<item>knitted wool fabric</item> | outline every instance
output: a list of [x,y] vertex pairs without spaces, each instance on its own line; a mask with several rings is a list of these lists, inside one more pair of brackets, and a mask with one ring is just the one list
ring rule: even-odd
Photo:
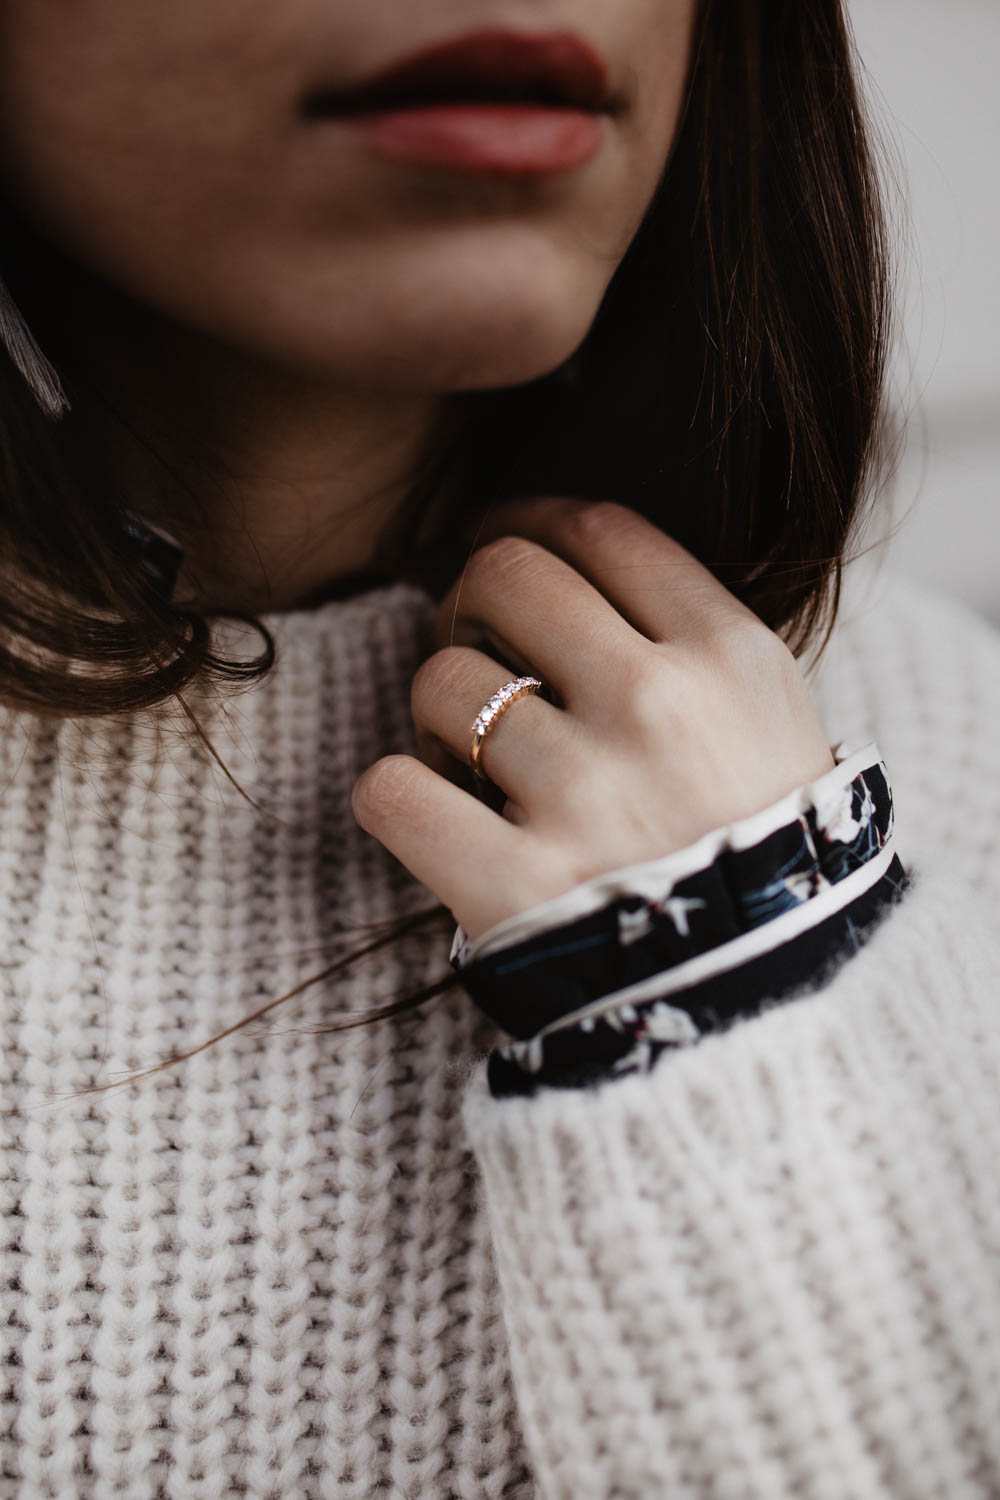
[[79,1094],[208,1039],[359,942],[351,926],[425,908],[435,899],[352,820],[350,786],[379,755],[414,749],[408,683],[431,643],[432,602],[408,583],[271,619],[280,654],[275,674],[227,705],[194,704],[225,763],[261,811],[242,798],[208,757],[172,733],[133,726],[7,722],[0,751],[0,964],[2,968],[2,1500],[343,1500],[382,1495],[410,1500],[844,1500],[985,1500],[1000,1493],[1000,949],[992,924],[1000,883],[1000,639],[959,605],[885,578],[855,589],[851,572],[836,635],[811,686],[830,740],[876,738],[893,777],[898,848],[913,886],[828,985],[661,1061],[650,1074],[524,1099],[491,1099],[483,1060],[501,1036],[460,989],[391,1021],[337,1035],[319,1027],[445,975],[452,927],[409,937],[188,1060],[118,1092]]

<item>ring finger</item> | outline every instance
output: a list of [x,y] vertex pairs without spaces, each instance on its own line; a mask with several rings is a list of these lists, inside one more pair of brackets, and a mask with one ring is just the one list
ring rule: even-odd
[[[562,784],[581,731],[568,714],[536,693],[510,700],[494,718],[480,746],[479,769],[526,813],[540,810],[551,799],[554,782]],[[414,677],[411,692],[411,712],[420,738],[432,737],[459,761],[470,767],[476,717],[495,693],[513,679],[514,674],[487,655],[469,646],[446,647],[423,662]],[[553,765],[560,766],[560,777],[553,777]]]
[[526,663],[547,681],[561,703],[583,722],[596,705],[611,701],[620,676],[620,662],[635,651],[642,638],[598,590],[571,565],[536,542],[503,535],[475,553],[438,608],[434,632],[437,644],[486,645],[513,663]]

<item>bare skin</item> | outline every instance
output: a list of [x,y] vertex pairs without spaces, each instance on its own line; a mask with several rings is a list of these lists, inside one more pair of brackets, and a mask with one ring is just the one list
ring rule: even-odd
[[[113,476],[132,505],[177,531],[188,555],[181,596],[207,610],[301,608],[374,559],[421,461],[450,422],[458,393],[518,385],[555,369],[580,345],[663,174],[680,115],[697,0],[429,0],[414,8],[392,0],[289,0],[264,8],[248,0],[6,0],[0,11],[0,170],[9,194],[94,293],[78,301],[76,333],[112,406],[87,413]],[[438,647],[413,682],[413,710],[422,757],[385,756],[361,776],[352,796],[357,820],[446,903],[471,936],[602,871],[667,853],[821,775],[834,764],[805,682],[787,648],[678,545],[621,507],[552,499],[504,506],[439,612]],[[308,89],[349,85],[430,44],[487,25],[528,33],[574,31],[603,54],[621,106],[587,164],[530,181],[382,159],[341,126],[319,130],[302,115]],[[486,741],[485,769],[508,799],[500,815],[457,783],[455,770],[469,758],[472,718],[510,674],[489,648],[551,684],[558,702],[529,698],[512,705]]]

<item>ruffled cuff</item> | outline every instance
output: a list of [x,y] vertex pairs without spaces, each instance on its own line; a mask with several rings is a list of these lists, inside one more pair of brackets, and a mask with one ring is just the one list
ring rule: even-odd
[[663,1050],[696,1041],[702,1035],[813,984],[860,946],[864,933],[904,890],[907,876],[894,852],[892,796],[886,768],[874,741],[857,748],[845,742],[831,749],[837,766],[761,812],[720,829],[662,859],[609,872],[493,927],[471,944],[459,927],[450,958],[472,998],[514,1041],[490,1055],[490,1088],[497,1094],[533,1092],[540,1085],[574,1086],[650,1066]]

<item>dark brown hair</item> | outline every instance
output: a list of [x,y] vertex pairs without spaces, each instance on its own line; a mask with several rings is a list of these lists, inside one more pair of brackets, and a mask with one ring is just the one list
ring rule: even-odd
[[[885,211],[842,0],[702,0],[685,112],[665,178],[578,354],[556,374],[517,389],[462,397],[460,431],[437,478],[461,477],[447,492],[487,499],[548,491],[611,499],[633,507],[682,542],[799,655],[822,634],[822,651],[837,614],[844,556],[877,492],[891,285]],[[213,651],[211,623],[160,598],[144,579],[124,520],[128,497],[109,494],[83,458],[71,416],[56,428],[47,423],[7,361],[0,359],[0,702],[59,716],[133,712],[169,700],[194,680],[252,681],[272,665],[270,640],[254,662],[227,662]],[[464,562],[454,509],[417,545],[427,490],[415,492],[394,545],[397,571],[443,593]],[[0,270],[67,386],[86,378],[85,352],[64,349],[24,246],[28,232],[12,221]],[[458,981],[452,975],[438,986],[373,1014],[390,1013]]]

